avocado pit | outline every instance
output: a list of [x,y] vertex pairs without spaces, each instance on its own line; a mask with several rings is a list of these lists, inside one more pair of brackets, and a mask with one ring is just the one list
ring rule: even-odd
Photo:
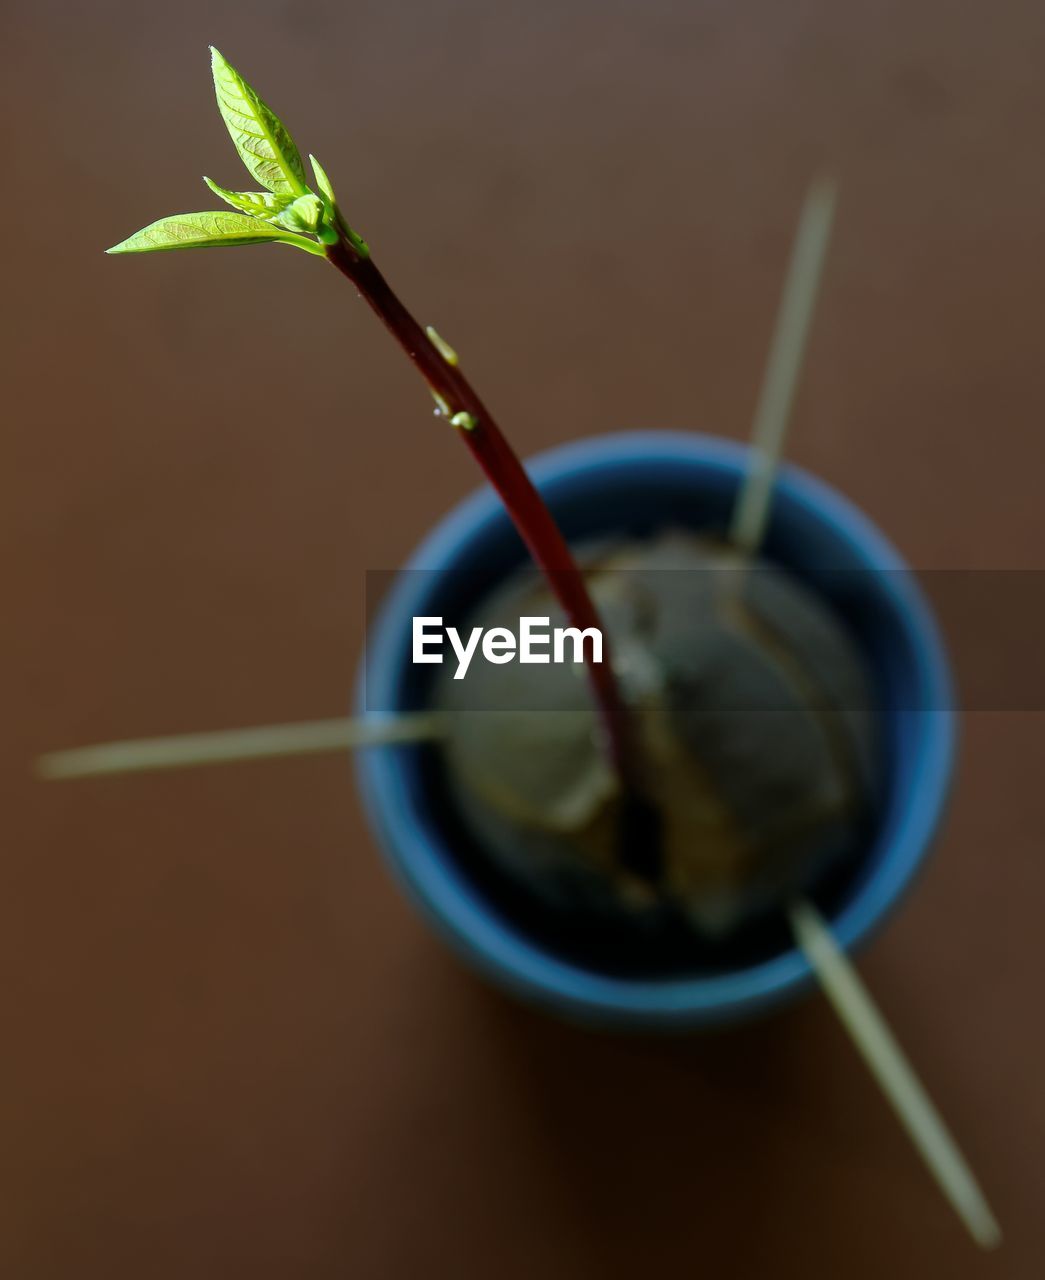
[[[858,853],[873,809],[876,749],[874,708],[863,660],[843,626],[822,599],[778,567],[746,559],[714,540],[669,531],[647,541],[582,548],[579,558],[610,639],[614,666],[633,716],[642,766],[642,797],[625,797],[602,752],[584,672],[579,665],[476,664],[461,682],[444,666],[435,681],[434,704],[451,715],[442,757],[452,805],[477,845],[518,892],[577,929],[609,922],[629,936],[649,937],[680,926],[706,940],[721,940]],[[476,606],[465,625],[518,629],[522,616],[548,616],[555,627],[565,620],[544,583],[533,572],[519,572]]]

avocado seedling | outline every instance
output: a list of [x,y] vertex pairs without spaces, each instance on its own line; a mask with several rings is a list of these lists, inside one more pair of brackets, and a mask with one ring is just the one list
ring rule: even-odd
[[581,551],[584,569],[448,342],[414,318],[377,267],[369,245],[345,215],[324,168],[311,156],[312,187],[300,152],[280,118],[216,49],[211,54],[218,106],[240,158],[261,190],[240,192],[205,182],[232,209],[164,217],[108,250],[120,254],[275,243],[293,246],[336,267],[368,303],[426,382],[438,416],[453,427],[497,493],[543,578],[543,587],[519,573],[474,605],[467,631],[517,632],[522,619],[537,617],[602,640],[583,649],[590,703],[580,695],[573,671],[550,665],[519,671],[491,661],[476,669],[464,696],[442,679],[431,683],[432,706],[447,713],[443,759],[454,806],[486,857],[539,907],[583,924],[583,935],[640,967],[686,963],[687,938],[719,940],[857,851],[870,810],[875,752],[872,707],[858,653],[827,607],[794,579],[727,544],[668,527],[648,530],[638,539],[625,530]]

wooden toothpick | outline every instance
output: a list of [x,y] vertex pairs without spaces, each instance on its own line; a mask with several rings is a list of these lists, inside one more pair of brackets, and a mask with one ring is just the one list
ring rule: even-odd
[[191,767],[265,758],[285,757],[439,738],[445,730],[445,716],[434,712],[311,721],[114,742],[43,754],[37,761],[37,774],[47,780]]
[[799,900],[788,912],[795,937],[818,979],[822,989],[941,1190],[978,1245],[987,1250],[999,1246],[1002,1238],[1000,1227],[970,1167],[851,961],[842,951],[816,907],[807,900]]
[[[813,903],[801,899],[787,912],[793,933],[834,1010],[943,1193],[978,1245],[987,1250],[1001,1244],[1001,1229],[971,1169],[862,980]],[[730,539],[749,555],[757,552],[765,535],[775,476],[782,454],[831,233],[837,192],[833,181],[821,177],[811,185],[800,216],[753,427],[751,464],[734,509]]]
[[751,463],[735,506],[730,534],[733,544],[750,554],[758,551],[766,528],[774,478],[783,448],[831,232],[837,192],[835,182],[823,176],[811,184],[799,220],[753,426]]

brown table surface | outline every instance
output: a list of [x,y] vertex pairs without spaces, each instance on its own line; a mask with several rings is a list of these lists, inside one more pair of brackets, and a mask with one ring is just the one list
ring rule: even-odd
[[163,213],[213,205],[198,176],[247,187],[211,102],[205,44],[214,40],[253,78],[332,174],[347,208],[412,306],[455,344],[522,451],[625,426],[694,427],[741,439],[747,433],[797,210],[809,176],[826,167],[841,180],[839,216],[789,454],[851,494],[921,567],[1042,567],[1045,403],[1045,7],[1032,4],[561,1],[555,4],[262,2],[44,3],[5,13],[2,84],[6,217],[0,575],[4,596],[0,1273],[7,1277],[463,1277],[1041,1277],[1045,1148],[1041,714],[979,710],[965,718],[957,791],[937,860],[861,965],[979,1171],[1008,1235],[999,1254],[979,1256],[945,1206],[821,999],[737,1033],[679,1043],[619,1038],[562,1027],[487,990],[443,952],[388,881],[340,757],[58,785],[33,782],[27,764],[40,750],[114,738],[342,714],[362,646],[364,571],[393,566],[477,477],[392,345],[335,272],[281,248],[112,261],[100,249]]

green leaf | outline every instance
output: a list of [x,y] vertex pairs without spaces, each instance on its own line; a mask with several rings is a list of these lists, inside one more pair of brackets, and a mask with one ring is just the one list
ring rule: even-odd
[[234,208],[270,224],[297,233],[323,236],[326,207],[320,197],[311,192],[296,198],[289,193],[251,192],[233,192],[226,190],[205,176],[204,181],[212,191]]
[[[338,226],[344,227],[345,233],[358,251],[361,242],[349,228],[340,214],[332,185],[325,171],[314,155],[309,154],[309,159],[314,173],[317,186],[323,197],[324,214],[315,232],[322,243],[330,244],[336,243],[338,236]],[[365,252],[359,256],[366,256]]]
[[302,159],[289,133],[279,119],[215,47],[211,47],[212,68],[218,106],[237,150],[246,167],[256,181],[271,192],[303,195],[307,190]]
[[205,176],[204,181],[211,191],[232,207],[246,214],[268,221],[272,220],[294,202],[295,198],[291,193],[253,192],[234,192],[223,188]]
[[108,250],[110,254],[147,252],[277,242],[292,244],[321,255],[322,249],[313,242],[281,230],[257,219],[237,213],[219,210],[175,215],[158,220]]
[[336,208],[337,201],[330,181],[325,171],[316,158],[310,154],[309,158],[319,190],[332,208]]
[[362,258],[369,258],[369,245],[348,223],[339,209],[332,185],[327,174],[314,155],[309,154],[309,159],[313,169],[317,185],[324,198],[327,213],[316,232],[322,242],[331,243],[337,239],[337,228],[341,229],[355,251]]
[[318,196],[311,192],[298,198],[271,220],[274,224],[293,231],[315,235],[324,217],[324,205]]

